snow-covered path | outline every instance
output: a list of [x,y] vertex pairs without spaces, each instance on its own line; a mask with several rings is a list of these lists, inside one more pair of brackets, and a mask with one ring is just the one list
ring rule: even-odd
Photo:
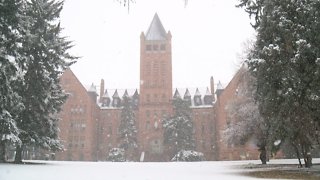
[[[250,164],[248,163],[259,164],[259,161],[234,161],[196,162],[178,162],[156,163],[141,163],[127,162],[123,163],[101,162],[68,162],[48,161],[44,161],[45,164],[30,164],[26,165],[6,164],[0,164],[0,180],[81,180],[174,180],[195,180],[193,179],[202,180],[225,179],[255,179],[236,174],[242,170],[234,167],[234,165]],[[296,164],[296,159],[291,162]],[[284,161],[278,161],[278,163],[284,163]],[[40,163],[42,161],[35,161]]]

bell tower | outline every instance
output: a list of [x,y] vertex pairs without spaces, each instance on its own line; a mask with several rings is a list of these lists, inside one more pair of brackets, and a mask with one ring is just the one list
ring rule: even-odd
[[139,142],[141,150],[143,153],[145,161],[165,161],[163,154],[165,150],[163,144],[163,138],[162,119],[171,114],[172,110],[171,99],[172,101],[172,65],[171,42],[171,35],[170,31],[166,32],[161,22],[157,13],[154,16],[152,21],[146,34],[142,31],[140,38],[140,90],[139,113]]

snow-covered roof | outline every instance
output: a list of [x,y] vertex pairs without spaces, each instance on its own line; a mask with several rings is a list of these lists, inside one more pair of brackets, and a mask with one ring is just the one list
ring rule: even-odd
[[[179,98],[185,98],[190,98],[191,102],[190,107],[193,108],[205,108],[212,107],[214,103],[214,95],[211,94],[209,88],[207,87],[203,87],[205,88],[178,88],[174,89],[172,97]],[[101,101],[97,104],[102,108],[100,109],[119,109],[122,107],[114,107],[112,104],[113,99],[118,98],[122,100],[124,96],[131,97],[135,96],[137,99],[139,95],[139,93],[138,89],[106,89],[104,94],[101,98],[108,98],[109,102],[108,106],[103,106]],[[197,104],[195,101],[195,97],[201,98],[200,99],[200,103]],[[181,94],[185,94],[183,95],[185,96],[181,97]],[[209,98],[210,103],[209,101],[205,98]]]
[[109,94],[108,93],[107,89],[106,89],[102,97],[109,98],[110,98]]
[[[205,108],[212,107],[214,103],[214,95],[210,94],[208,94],[208,87],[204,87],[192,88],[188,87],[190,88],[179,88],[175,89],[179,92],[176,93],[183,94],[184,94],[183,98],[191,98],[191,108]],[[212,98],[212,102],[208,103],[205,103],[205,97],[211,96]],[[201,103],[200,105],[195,103],[194,97],[200,97],[201,101]]]
[[96,87],[92,82],[92,84],[88,90],[86,91],[91,92],[97,93]]
[[221,82],[219,81],[217,85],[217,90],[219,90],[224,89],[224,88]]
[[[120,99],[120,102],[125,96],[130,97],[134,97],[139,95],[139,93],[137,89],[106,89],[104,95],[103,94],[102,98],[107,98],[109,101],[108,105],[105,106],[101,101],[98,101],[98,106],[102,109],[120,109],[123,107],[115,106],[114,106],[112,102],[116,98]],[[112,96],[109,96],[110,95]],[[100,100],[100,97],[99,98]]]
[[191,95],[188,89],[189,88],[187,88],[184,95],[184,99],[186,97],[191,97]]
[[197,87],[195,94],[195,96],[201,96],[201,94],[198,88]]
[[212,95],[208,87],[207,88],[205,95],[205,96]]

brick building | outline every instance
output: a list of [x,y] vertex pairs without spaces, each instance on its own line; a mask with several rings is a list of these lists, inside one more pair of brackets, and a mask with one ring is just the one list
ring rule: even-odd
[[217,90],[216,95],[217,93],[217,100],[215,103],[215,108],[216,142],[217,147],[216,150],[217,160],[228,160],[259,159],[259,153],[258,149],[252,139],[245,144],[241,145],[227,144],[223,139],[223,132],[228,125],[230,121],[232,121],[228,115],[228,105],[233,101],[240,101],[246,97],[241,97],[238,95],[238,91],[241,87],[243,82],[246,81],[246,76],[244,76],[245,69],[242,67],[235,75],[226,87],[227,88],[222,88],[221,84],[218,84]]
[[[224,90],[221,86],[215,91],[213,77],[208,82],[208,88],[203,89],[197,88],[173,89],[172,84],[172,60],[171,35],[170,31],[166,32],[157,14],[156,13],[153,19],[146,34],[142,32],[140,36],[140,85],[139,89],[129,90],[112,89],[112,87],[105,87],[104,80],[101,80],[99,95],[94,85],[86,89],[79,81],[70,69],[65,71],[61,78],[62,85],[66,92],[70,95],[61,112],[60,116],[62,120],[59,125],[61,131],[59,137],[63,140],[66,151],[55,154],[57,160],[82,160],[101,161],[106,160],[108,151],[112,148],[118,147],[118,129],[120,121],[121,107],[121,103],[123,96],[129,95],[133,98],[136,105],[135,113],[136,115],[138,131],[138,145],[137,160],[143,153],[144,161],[166,161],[170,160],[169,154],[163,143],[163,130],[161,121],[165,117],[172,114],[173,108],[171,103],[173,97],[179,97],[189,101],[194,125],[194,132],[196,143],[196,151],[203,152],[207,160],[213,160],[240,159],[241,154],[234,153],[230,156],[230,151],[239,152],[250,150],[250,151],[257,152],[255,147],[250,146],[229,150],[221,139],[222,131],[226,125],[225,107],[227,102],[232,96],[236,88],[238,81],[236,76]],[[256,154],[251,156],[257,158]]]

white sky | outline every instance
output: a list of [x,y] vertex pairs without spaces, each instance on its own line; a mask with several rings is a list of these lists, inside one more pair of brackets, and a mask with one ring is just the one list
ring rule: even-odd
[[234,7],[239,0],[189,0],[188,5],[184,7],[184,0],[135,0],[135,3],[130,5],[130,11],[125,7],[121,6],[117,0],[65,0],[64,8],[61,14],[61,24],[64,29],[64,35],[68,36],[70,40],[74,41],[74,46],[71,51],[75,55],[83,57],[71,68],[83,85],[99,84],[102,77],[105,81],[105,88],[111,89],[120,88],[139,89],[140,32],[146,32],[156,11],[166,31],[171,30],[172,37],[173,87],[183,88],[190,87],[209,87],[210,77],[214,77],[216,84],[219,80],[226,86],[239,67],[240,61],[239,56],[244,48],[243,43],[254,36],[248,15],[241,9]]

